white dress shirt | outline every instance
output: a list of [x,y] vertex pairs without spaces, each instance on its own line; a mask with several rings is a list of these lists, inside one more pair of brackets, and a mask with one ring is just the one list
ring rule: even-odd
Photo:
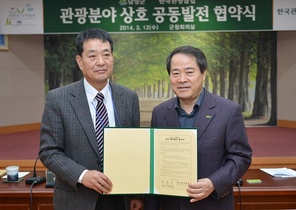
[[[108,79],[108,82],[106,86],[100,91],[104,96],[104,98],[103,102],[105,105],[107,110],[109,123],[109,127],[113,127],[117,126],[115,125],[114,106],[113,101],[111,88]],[[85,78],[84,79],[84,86],[91,115],[93,122],[94,128],[95,130],[96,116],[96,107],[98,102],[96,98],[96,96],[98,93],[98,92],[94,87],[89,84]],[[78,180],[79,183],[82,183],[82,179],[85,174],[88,170],[84,170],[80,176]]]

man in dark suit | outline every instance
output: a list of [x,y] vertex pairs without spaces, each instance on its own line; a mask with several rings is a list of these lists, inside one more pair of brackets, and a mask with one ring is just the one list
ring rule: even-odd
[[56,176],[54,192],[54,210],[92,210],[98,209],[113,210],[122,210],[127,208],[124,204],[123,196],[115,196],[108,195],[112,189],[112,181],[102,172],[101,167],[103,162],[99,155],[99,151],[95,131],[97,113],[96,106],[98,102],[95,97],[99,93],[103,93],[104,97],[103,102],[107,110],[109,123],[109,127],[139,127],[140,122],[139,101],[137,94],[125,87],[111,83],[109,79],[113,71],[113,42],[110,36],[106,31],[99,29],[89,29],[78,34],[76,41],[76,48],[77,52],[76,61],[84,76],[82,80],[66,86],[49,91],[47,97],[46,103],[42,119],[40,150],[39,152],[40,158],[45,167],[52,171]]
[[177,48],[168,56],[166,64],[171,83],[172,90],[177,96],[155,107],[152,113],[151,127],[186,127],[190,128],[195,127],[198,129],[198,180],[193,183],[189,183],[187,190],[189,197],[163,196],[146,196],[144,206],[145,209],[154,210],[161,208],[161,210],[234,210],[233,192],[232,189],[234,184],[240,179],[247,170],[251,162],[252,151],[248,142],[241,109],[239,105],[231,101],[216,95],[212,94],[203,88],[203,83],[206,77],[207,63],[206,57],[200,49],[190,46],[182,46]]

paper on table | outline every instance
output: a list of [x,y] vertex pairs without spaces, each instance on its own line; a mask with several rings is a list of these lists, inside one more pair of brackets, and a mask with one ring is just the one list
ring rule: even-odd
[[[22,178],[31,172],[19,172],[18,176],[20,177],[18,178]],[[1,178],[7,179],[7,175],[6,175]]]
[[295,170],[284,167],[282,168],[261,168],[260,170],[264,171],[265,172],[274,177],[296,177],[296,172]]
[[2,176],[6,175],[6,170],[0,170],[0,177],[2,177]]

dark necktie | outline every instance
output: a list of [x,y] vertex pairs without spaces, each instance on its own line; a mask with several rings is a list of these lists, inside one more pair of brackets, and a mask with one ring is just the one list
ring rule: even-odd
[[101,171],[103,171],[103,135],[104,127],[110,126],[109,125],[107,110],[103,102],[104,96],[102,93],[98,93],[96,96],[96,98],[98,101],[96,109],[96,131],[95,129],[97,141],[98,144],[99,154],[101,162]]

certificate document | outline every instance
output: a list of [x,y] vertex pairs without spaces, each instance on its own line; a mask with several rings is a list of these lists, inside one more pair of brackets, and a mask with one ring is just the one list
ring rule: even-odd
[[104,173],[109,177],[113,184],[111,194],[156,194],[180,196],[188,196],[186,190],[189,182],[197,182],[197,129],[191,128],[177,128],[173,129],[161,128],[110,128],[104,128]]

